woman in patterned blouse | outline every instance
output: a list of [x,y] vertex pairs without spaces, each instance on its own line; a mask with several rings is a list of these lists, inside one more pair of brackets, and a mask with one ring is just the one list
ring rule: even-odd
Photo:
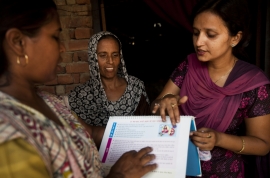
[[97,126],[106,126],[109,116],[147,115],[150,115],[150,105],[148,97],[145,90],[144,83],[134,76],[128,75],[123,57],[120,40],[113,34],[107,31],[103,31],[93,35],[90,39],[88,51],[89,56],[90,80],[84,84],[77,87],[69,94],[69,104],[72,111],[87,124]]

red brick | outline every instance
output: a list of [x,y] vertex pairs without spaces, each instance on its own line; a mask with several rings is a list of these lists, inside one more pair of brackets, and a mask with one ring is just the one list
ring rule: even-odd
[[66,3],[69,4],[76,4],[76,1],[74,0],[66,0]]
[[88,47],[88,41],[90,40],[86,39],[88,40],[84,39],[86,40],[71,40],[67,42],[64,43],[64,45],[67,51],[73,51],[86,50]]
[[57,13],[58,11],[59,16],[71,16],[73,13],[72,12],[63,10],[58,8]]
[[69,28],[70,27],[74,28],[79,27],[92,27],[92,17],[90,16],[81,16],[77,17],[72,17],[70,20]]
[[74,52],[73,58],[73,62],[78,62],[79,61],[78,54],[77,52]]
[[57,85],[58,83],[57,76],[55,79],[49,82],[44,83],[44,85]]
[[87,62],[80,62],[76,63],[71,63],[66,65],[66,73],[78,73],[89,72],[89,67]]
[[64,5],[66,4],[65,0],[54,0],[54,1],[57,6]]
[[59,6],[58,9],[59,10],[67,11],[72,13],[76,12],[80,12],[89,11],[90,6],[88,5],[66,5],[64,6]]
[[81,73],[80,76],[80,83],[84,83],[88,81],[90,78],[90,73],[89,72],[87,73]]
[[73,59],[74,62],[83,61],[88,62],[88,51],[77,51],[79,52],[74,52]]
[[80,74],[72,74],[72,75],[74,82],[73,83],[75,84],[80,83]]
[[75,39],[75,30],[73,29],[69,29],[69,38],[71,39]]
[[60,39],[64,41],[66,41],[70,39],[70,30],[66,28],[62,30],[60,34]]
[[72,5],[61,5],[63,6],[58,6],[58,10],[60,10],[68,12],[72,12]]
[[76,0],[76,3],[79,4],[90,4],[90,0]]
[[63,29],[71,27],[70,26],[71,17],[67,16],[60,16],[60,20],[61,26]]
[[76,28],[75,31],[75,38],[78,39],[84,39],[82,38],[86,39],[85,38],[89,39],[90,38],[92,33],[91,32],[91,28]]
[[64,63],[68,63],[72,62],[73,57],[74,53],[72,52],[65,52],[61,54],[63,64]]
[[87,50],[85,51],[80,51],[76,52],[78,57],[78,59],[79,61],[83,61],[88,62],[88,51]]
[[38,86],[39,89],[43,91],[47,91],[47,92],[55,94],[55,86]]
[[57,85],[56,88],[56,94],[59,95],[64,95],[66,93],[65,86],[63,85]]
[[71,93],[69,92],[75,88],[75,87],[81,85],[79,84],[71,84],[73,85],[68,85],[64,86],[66,87],[66,89],[65,93],[67,94]]
[[72,75],[68,74],[59,74],[58,77],[58,84],[73,84],[73,80],[74,82]]
[[92,14],[90,10],[89,11],[79,12],[74,13],[78,16],[91,16]]
[[64,47],[68,53],[69,50],[70,52],[69,47],[69,41],[65,41],[63,43]]
[[66,68],[66,63],[60,63],[59,66],[60,66],[60,70],[57,71],[57,74],[61,74],[66,73],[66,69],[65,66]]
[[85,12],[90,11],[90,6],[88,5],[73,5],[72,7],[72,11],[75,12]]

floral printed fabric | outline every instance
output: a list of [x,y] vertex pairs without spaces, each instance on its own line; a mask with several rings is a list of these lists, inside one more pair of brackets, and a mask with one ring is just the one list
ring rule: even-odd
[[41,91],[39,94],[60,119],[64,126],[60,126],[47,118],[45,116],[34,109],[27,106],[15,100],[15,99],[4,93],[0,92],[0,144],[17,138],[23,138],[35,147],[41,155],[48,170],[52,177],[74,177],[101,178],[101,164],[99,160],[99,155],[97,150],[95,144],[83,127],[73,116],[64,104],[61,98]]
[[[240,135],[239,131],[241,126],[243,126],[245,118],[251,118],[268,114],[270,114],[270,96],[269,98],[270,90],[270,85],[267,84],[259,87],[247,92],[243,92],[241,102],[236,113],[231,123],[225,132],[226,133],[234,135]],[[208,161],[201,161],[202,175],[203,178],[244,178],[244,166],[245,160],[243,157],[243,155],[237,154],[233,152],[219,147],[215,147],[211,152],[212,156],[212,159]],[[171,76],[171,80],[180,88],[181,88],[183,82],[186,74],[188,70],[188,63],[185,59],[173,72]],[[239,60],[233,70],[235,71],[239,70],[239,64],[243,61]],[[230,76],[228,77],[233,77],[238,75]]]
[[[118,70],[118,75],[123,78],[127,81],[127,87],[124,93],[118,101],[113,102],[108,100],[104,89],[101,81],[96,51],[98,42],[101,37],[105,35],[111,35],[118,39],[115,35],[107,31],[103,31],[94,35],[90,38],[88,51],[89,57],[90,80],[84,84],[76,87],[69,95],[69,104],[72,110],[83,120],[88,124],[98,126],[106,126],[109,116],[122,116],[133,115],[136,110],[139,104],[142,94],[145,98],[149,104],[149,100],[145,90],[144,83],[136,77],[128,75],[126,70],[125,63],[123,58],[121,46],[120,47],[120,57],[121,55],[120,64]],[[118,40],[120,45],[122,43]]]

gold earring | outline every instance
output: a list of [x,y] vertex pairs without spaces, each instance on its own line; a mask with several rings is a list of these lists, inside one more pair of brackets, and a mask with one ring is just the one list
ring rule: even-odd
[[18,55],[17,57],[17,61],[16,59],[17,64],[20,64],[20,60]]
[[26,60],[26,66],[28,64],[29,60],[28,61],[28,56],[26,55],[24,56]]
[[[25,61],[25,65],[23,66],[25,66],[29,63],[29,59],[27,55],[24,55]],[[17,56],[16,61],[18,65],[21,65],[20,58],[21,57]]]

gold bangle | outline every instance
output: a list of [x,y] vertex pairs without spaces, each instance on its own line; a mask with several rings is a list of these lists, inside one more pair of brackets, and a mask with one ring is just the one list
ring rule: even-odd
[[245,148],[245,143],[244,139],[240,136],[240,138],[242,141],[242,149],[241,150],[236,152],[237,153],[241,153]]
[[162,100],[165,96],[169,95],[173,95],[174,97],[174,94],[170,93],[168,93],[164,95],[160,98]]

